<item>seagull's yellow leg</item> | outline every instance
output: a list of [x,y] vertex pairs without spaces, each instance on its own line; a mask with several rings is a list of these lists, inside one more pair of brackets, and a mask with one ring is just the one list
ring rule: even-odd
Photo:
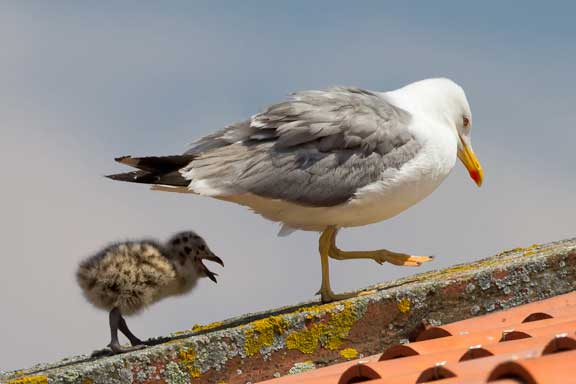
[[334,301],[341,300],[357,296],[355,293],[335,294],[331,289],[329,275],[329,258],[332,246],[334,242],[333,238],[335,237],[337,231],[335,227],[331,226],[325,229],[322,233],[319,240],[319,251],[321,260],[322,278],[321,288],[318,293],[321,297],[322,302],[326,303]]
[[336,239],[337,229],[334,228],[333,233],[330,239],[331,242],[329,256],[337,260],[358,259],[371,259],[380,264],[387,262],[400,266],[419,266],[425,262],[431,261],[434,257],[430,256],[414,256],[406,254],[393,252],[383,249],[371,251],[343,251],[338,248],[335,241]]

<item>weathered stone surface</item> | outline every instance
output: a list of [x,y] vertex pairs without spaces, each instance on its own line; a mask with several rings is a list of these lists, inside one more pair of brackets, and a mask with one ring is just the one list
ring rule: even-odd
[[139,351],[111,357],[91,358],[83,356],[1,375],[0,380],[4,383],[16,384],[33,383],[110,383],[137,383],[141,384],[164,383],[248,383],[299,372],[349,359],[381,352],[388,346],[401,340],[413,338],[426,324],[442,324],[542,299],[574,290],[576,286],[576,238],[549,244],[511,250],[480,261],[422,274],[370,287],[373,292],[353,299],[324,305],[314,302],[310,302],[260,313],[246,315],[155,340],[157,345]]

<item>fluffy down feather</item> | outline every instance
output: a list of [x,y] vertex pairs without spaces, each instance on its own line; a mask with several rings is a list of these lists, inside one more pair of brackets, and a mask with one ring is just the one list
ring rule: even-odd
[[118,306],[122,313],[128,315],[136,312],[161,298],[169,286],[176,279],[176,271],[174,265],[160,245],[152,242],[127,242],[110,246],[80,264],[77,274],[77,280],[89,302],[97,307],[108,310]]

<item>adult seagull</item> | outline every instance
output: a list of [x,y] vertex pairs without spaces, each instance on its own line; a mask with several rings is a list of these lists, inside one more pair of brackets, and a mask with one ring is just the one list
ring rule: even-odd
[[390,92],[376,92],[353,87],[344,87],[296,92],[289,100],[272,105],[256,115],[195,141],[190,149],[181,155],[156,157],[119,157],[116,161],[139,169],[132,172],[110,175],[112,179],[153,185],[154,190],[190,193],[207,196],[247,206],[267,219],[283,223],[281,235],[296,229],[321,232],[319,244],[322,272],[320,293],[323,303],[343,299],[357,294],[335,294],[330,287],[328,259],[371,259],[380,264],[386,262],[403,266],[417,266],[432,259],[426,256],[416,256],[384,250],[344,252],[335,245],[338,228],[366,225],[391,218],[428,196],[449,174],[458,156],[478,186],[483,182],[483,170],[472,149],[470,137],[471,113],[463,88],[445,77],[415,82]]

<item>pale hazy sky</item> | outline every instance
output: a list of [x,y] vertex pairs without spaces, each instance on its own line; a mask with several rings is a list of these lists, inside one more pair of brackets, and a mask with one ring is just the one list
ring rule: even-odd
[[169,154],[181,152],[195,138],[257,112],[268,103],[281,100],[290,91],[339,85],[354,85],[384,92],[412,81],[435,76],[449,76],[465,88],[474,114],[473,143],[485,169],[485,185],[478,190],[460,165],[430,198],[394,219],[379,224],[341,231],[339,243],[343,249],[386,249],[437,256],[434,262],[417,270],[359,261],[332,262],[333,286],[336,291],[351,290],[393,278],[473,260],[510,248],[574,236],[576,181],[574,177],[576,26],[572,19],[576,9],[571,2],[426,2],[406,4],[372,1],[329,1],[109,2],[37,1],[0,3],[0,159],[2,166],[0,197],[2,252],[0,259],[0,370],[14,369],[79,353],[87,353],[108,343],[107,314],[86,304],[73,278],[78,262],[111,241],[148,236],[163,239],[178,230],[195,229],[226,262],[217,285],[207,280],[188,296],[165,300],[128,322],[139,337],[148,338],[241,314],[311,299],[321,283],[316,233],[299,232],[287,238],[276,238],[278,227],[238,206],[201,197],[148,191],[147,187],[110,181],[101,176],[122,170],[112,159],[123,154]]

